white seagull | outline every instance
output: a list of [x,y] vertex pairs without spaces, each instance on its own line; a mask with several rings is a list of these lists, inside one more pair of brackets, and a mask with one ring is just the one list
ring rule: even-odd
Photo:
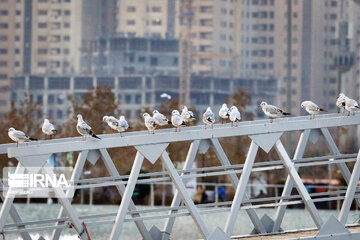
[[233,106],[229,109],[231,109],[229,118],[232,123],[232,127],[233,125],[233,123],[236,122],[236,123],[240,121],[241,119],[241,117],[240,112],[239,112],[237,107],[235,106]]
[[46,135],[50,136],[50,139],[52,135],[57,132],[57,131],[52,123],[50,123],[48,119],[44,119],[44,121],[42,127],[42,132]]
[[121,137],[122,137],[122,132],[126,131],[127,130],[129,126],[124,116],[120,116],[119,120],[112,116],[104,116],[103,119],[108,125],[111,128],[119,132]]
[[37,139],[32,138],[28,136],[23,132],[18,130],[16,130],[13,128],[9,128],[8,132],[8,136],[14,141],[16,142],[16,146],[18,147],[18,143],[21,142],[19,143],[25,142],[36,141]]
[[181,115],[185,120],[185,122],[189,122],[195,120],[196,118],[194,116],[193,112],[188,110],[187,106],[183,106],[182,109]]
[[272,123],[274,118],[276,118],[281,117],[286,115],[290,115],[290,113],[287,113],[282,110],[279,108],[273,105],[270,105],[263,101],[258,107],[261,107],[266,116],[270,117],[270,123]]
[[219,115],[221,119],[222,123],[225,118],[225,122],[226,120],[227,119],[228,119],[230,115],[230,111],[228,107],[227,108],[227,104],[224,103],[220,109],[219,111]]
[[150,130],[154,135],[154,131],[157,125],[156,120],[147,113],[144,113],[143,115],[145,126],[146,126],[148,130],[148,134],[150,134]]
[[153,117],[155,120],[157,124],[157,125],[162,126],[164,126],[170,123],[168,119],[162,114],[157,110],[154,110],[153,113]]
[[350,112],[353,112],[353,115],[355,115],[355,111],[359,111],[360,108],[356,100],[352,99],[349,98],[345,96],[345,108],[348,112],[348,116],[350,116]]
[[177,132],[177,129],[180,133],[180,127],[182,126],[186,126],[186,123],[184,117],[181,115],[180,114],[178,110],[173,110],[172,113],[171,121],[172,125],[176,127],[175,132]]
[[77,131],[82,135],[82,140],[84,141],[86,140],[86,136],[91,136],[95,138],[100,139],[102,139],[95,135],[91,129],[91,128],[86,122],[85,123],[81,114],[79,114],[77,115],[78,121],[76,127]]
[[206,111],[203,115],[203,119],[202,119],[205,124],[205,130],[207,127],[207,125],[210,125],[212,129],[213,127],[213,125],[215,121],[215,116],[210,107],[208,107]]
[[345,94],[341,93],[340,93],[337,98],[336,105],[339,108],[338,113],[341,113],[342,111],[345,112],[345,96],[346,98]]
[[323,109],[318,106],[318,105],[311,101],[304,101],[301,103],[301,107],[307,111],[310,115],[310,119],[314,119],[316,114],[318,114],[322,111],[325,112],[327,111]]

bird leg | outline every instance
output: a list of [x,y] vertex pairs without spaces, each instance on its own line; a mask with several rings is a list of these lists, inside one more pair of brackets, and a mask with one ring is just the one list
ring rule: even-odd
[[235,122],[231,122],[231,126],[233,127],[233,123]]
[[121,131],[120,133],[120,137],[123,137]]
[[16,146],[17,148],[19,143],[17,142],[16,142]]
[[348,116],[350,116],[350,111],[348,111]]
[[273,118],[270,118],[270,123],[274,122],[273,121]]
[[211,124],[211,129],[213,129],[213,124]]

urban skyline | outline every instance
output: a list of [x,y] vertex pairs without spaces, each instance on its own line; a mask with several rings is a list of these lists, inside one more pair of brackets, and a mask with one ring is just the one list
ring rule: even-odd
[[[166,75],[180,77],[180,89],[190,92],[183,83],[192,76],[223,78],[260,79],[276,79],[277,97],[273,103],[285,109],[288,104],[287,94],[289,69],[287,65],[288,47],[288,1],[262,0],[211,0],[207,1],[195,0],[141,0],[137,1],[123,0],[100,1],[100,0],[81,1],[69,0],[38,0],[28,1],[0,1],[0,111],[3,115],[9,108],[12,97],[12,78],[18,76],[70,76],[79,77],[85,75],[116,77],[120,75]],[[353,98],[358,99],[359,92],[360,20],[360,7],[353,0],[330,0],[308,1],[292,0],[291,55],[291,112],[295,115],[299,115],[301,101],[310,99],[330,111],[335,111],[335,104],[326,102],[328,98],[334,99],[339,91],[339,78],[343,79],[340,89]],[[335,66],[336,57],[352,53],[353,61],[345,72]],[[160,46],[155,50],[150,46]],[[172,44],[169,49],[165,43]],[[344,40],[341,46],[341,36]]]

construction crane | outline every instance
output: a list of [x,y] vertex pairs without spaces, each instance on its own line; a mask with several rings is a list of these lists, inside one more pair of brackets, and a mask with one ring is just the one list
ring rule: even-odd
[[193,0],[180,0],[180,32],[180,42],[179,49],[180,54],[179,75],[180,80],[179,93],[179,100],[180,104],[186,105],[190,105],[190,87],[192,67],[192,52],[191,35],[191,31],[194,15],[192,7]]

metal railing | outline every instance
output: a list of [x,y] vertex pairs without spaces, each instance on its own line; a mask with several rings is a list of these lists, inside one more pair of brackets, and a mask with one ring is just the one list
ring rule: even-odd
[[[83,232],[84,226],[81,221],[86,221],[86,225],[113,224],[110,239],[120,239],[124,222],[134,222],[143,239],[170,239],[176,217],[191,216],[203,239],[230,239],[233,235],[234,225],[241,209],[245,211],[254,226],[254,232],[248,234],[274,234],[281,231],[281,225],[287,206],[302,203],[306,208],[319,231],[312,239],[326,238],[333,234],[346,237],[360,236],[360,233],[350,233],[345,226],[353,199],[359,205],[359,191],[357,184],[360,176],[359,155],[355,153],[351,154],[341,154],[328,129],[328,128],[360,125],[360,115],[346,116],[339,114],[323,114],[310,121],[308,117],[295,117],[276,119],[272,124],[267,120],[244,122],[233,128],[230,124],[215,124],[213,129],[204,130],[201,126],[187,127],[176,133],[171,129],[156,130],[151,136],[144,131],[126,133],[124,137],[114,134],[101,135],[102,140],[93,140],[81,141],[80,137],[49,140],[20,144],[19,148],[12,144],[0,144],[0,154],[8,153],[8,157],[15,157],[19,162],[15,173],[23,173],[26,168],[48,166],[47,159],[52,153],[73,152],[80,152],[71,179],[76,189],[87,189],[97,187],[115,186],[123,198],[117,213],[102,214],[79,216],[72,206],[69,191],[53,189],[62,207],[57,218],[23,223],[13,203],[14,196],[6,195],[0,214],[0,233],[19,233],[23,239],[31,239],[29,232],[40,232],[46,230],[53,230],[52,239],[59,239],[62,229],[72,227],[82,239],[89,239]],[[233,201],[199,204],[194,204],[186,189],[185,184],[189,179],[208,176],[222,176],[227,175],[235,192]],[[299,175],[298,168],[333,164],[337,166],[347,184],[347,189],[334,189],[321,193],[309,193]],[[285,169],[288,175],[281,196],[267,197],[251,199],[245,194],[251,172]],[[170,206],[138,210],[131,198],[136,184],[152,184],[164,182],[172,183],[176,189]],[[249,136],[251,142],[244,164],[231,164],[218,139],[236,136]],[[130,175],[120,176],[107,150],[108,148],[134,147],[137,151]],[[191,142],[182,171],[176,169],[166,150],[171,142]],[[100,158],[111,176],[92,179],[80,179],[86,161],[95,164]],[[315,142],[322,135],[331,151],[331,155],[303,158],[308,140]],[[206,152],[209,148],[213,149],[220,162],[220,166],[191,169],[198,151]],[[320,215],[315,203],[325,201],[339,201],[343,201],[338,218],[323,219]],[[229,212],[225,226],[218,226],[214,232],[210,232],[203,220],[202,215]],[[284,132],[294,132],[301,131],[294,156],[290,158],[280,139]],[[280,160],[264,162],[254,162],[260,147],[268,153],[272,148],[276,149]],[[161,172],[139,173],[145,158],[153,164],[160,158],[165,170]],[[269,216],[258,217],[255,208],[270,207],[276,208],[276,215],[272,220]],[[144,225],[145,220],[167,219],[162,230],[154,226],[150,230]],[[14,224],[4,224],[9,215],[13,218]],[[356,163],[351,173],[346,163]],[[290,195],[294,186],[297,190],[298,195]],[[47,225],[39,227],[34,225],[39,223]],[[116,217],[113,219],[102,219],[106,217]]]

